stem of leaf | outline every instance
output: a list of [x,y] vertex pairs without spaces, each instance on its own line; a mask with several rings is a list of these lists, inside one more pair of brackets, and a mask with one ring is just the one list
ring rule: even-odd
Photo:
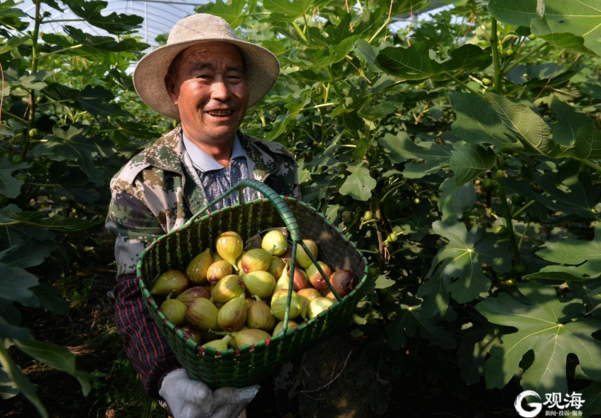
[[528,222],[518,244],[518,249],[521,249],[521,246],[525,237],[530,226],[531,222]]
[[[35,21],[32,39],[32,60],[31,71],[34,76],[37,73],[38,65],[37,49],[39,33],[39,28],[41,20],[40,11],[40,0],[35,0]],[[35,90],[30,90],[29,103],[29,111],[27,125],[28,123],[28,131],[34,128],[36,104],[35,97]],[[25,143],[21,154],[22,158],[26,156],[30,143],[29,131],[25,135]]]
[[406,179],[403,179],[400,183],[393,186],[388,190],[382,198],[381,201],[382,202],[386,199],[389,194],[398,188],[402,186],[406,183]]
[[84,46],[84,44],[79,44],[69,47],[65,48],[47,53],[43,54],[41,54],[38,58],[38,60],[40,60],[49,56],[61,53],[69,50],[73,50]]
[[493,18],[491,25],[491,39],[490,39],[493,58],[494,74],[494,83],[491,91],[498,93],[500,92],[501,82],[501,72],[499,59],[498,42],[497,24],[497,20]]
[[388,17],[386,21],[384,23],[369,40],[368,42],[370,45],[373,41],[379,34],[382,30],[386,28],[390,21],[392,17],[392,11],[393,1],[391,0],[390,5],[390,7]]
[[581,163],[597,171],[601,172],[601,167],[586,159],[578,159]]
[[293,26],[296,30],[299,35],[304,41],[306,43],[308,43],[308,41],[304,34],[298,25],[294,20],[292,23]]
[[24,119],[9,112],[5,110],[2,110],[2,114],[6,115],[17,120],[25,124],[29,123]]
[[515,219],[524,211],[535,202],[535,200],[531,200],[531,201],[524,205],[518,210],[513,214],[513,218]]
[[521,264],[521,257],[518,245],[516,239],[512,221],[512,217],[509,206],[508,207],[506,192],[499,182],[498,184],[498,193],[504,214],[507,229],[509,234],[509,238],[512,246],[514,258],[514,265],[518,265]]
[[483,95],[475,90],[474,90],[461,81],[459,79],[448,73],[445,73],[445,74],[457,83],[470,92],[475,95],[482,98],[484,97]]

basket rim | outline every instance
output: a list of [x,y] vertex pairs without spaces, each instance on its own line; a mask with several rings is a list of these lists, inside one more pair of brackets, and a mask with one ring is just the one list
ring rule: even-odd
[[219,351],[212,347],[203,347],[191,339],[185,336],[181,326],[176,325],[166,318],[155,301],[142,277],[142,265],[147,252],[153,248],[158,242],[165,239],[170,235],[175,235],[197,223],[201,223],[212,217],[242,206],[260,204],[267,201],[272,202],[269,198],[262,197],[242,204],[238,203],[211,212],[199,218],[194,219],[192,223],[177,227],[157,238],[140,253],[136,267],[136,276],[139,280],[139,286],[142,293],[142,297],[148,304],[157,313],[163,324],[190,348],[203,355],[207,354],[212,357],[231,358],[264,346],[283,341],[293,334],[313,325],[319,319],[339,309],[343,304],[348,303],[356,297],[358,293],[367,282],[369,265],[366,258],[359,248],[342,233],[331,221],[309,204],[292,197],[281,196],[286,202],[291,201],[313,211],[335,230],[346,242],[350,244],[363,260],[365,265],[363,276],[354,290],[326,310],[311,319],[302,321],[297,328],[287,329],[286,333],[281,333],[275,336],[252,345],[246,345],[236,349],[232,348],[224,351]]

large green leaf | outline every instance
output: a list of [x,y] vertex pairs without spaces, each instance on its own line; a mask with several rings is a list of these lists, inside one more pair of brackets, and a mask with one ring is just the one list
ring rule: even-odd
[[359,36],[352,36],[345,39],[336,45],[329,45],[325,47],[317,49],[315,48],[308,49],[303,52],[303,56],[318,68],[321,67],[327,67],[342,60],[344,60],[347,55],[353,48],[354,44],[359,38]]
[[463,212],[467,210],[473,206],[477,198],[475,189],[472,183],[465,183],[461,186],[457,186],[456,180],[452,177],[445,180],[440,186],[441,194],[438,201],[438,208],[442,215],[441,217],[442,221],[450,225],[454,224],[462,216]]
[[273,13],[272,17],[278,20],[289,22],[291,22],[307,12],[311,6],[313,0],[295,0],[291,1],[287,0],[264,0],[263,4],[265,8]]
[[78,379],[81,385],[84,396],[87,396],[91,388],[89,381],[89,374],[76,369],[75,360],[75,356],[67,348],[29,339],[31,340],[13,340],[17,347],[34,358],[55,369],[69,373]]
[[601,132],[592,122],[581,127],[578,131],[573,147],[568,154],[581,159],[592,159],[596,160],[601,159]]
[[31,238],[21,244],[14,246],[4,251],[0,252],[0,261],[11,267],[17,267],[26,268],[36,266],[42,263],[56,248],[56,244],[51,241],[38,242],[35,238]]
[[453,133],[459,138],[469,143],[474,144],[482,143],[493,145],[493,148],[518,150],[523,147],[515,138],[513,134],[501,121],[499,117],[488,102],[472,94],[468,93],[455,92],[449,95],[453,109],[456,114],[456,120],[452,125]]
[[0,340],[0,364],[3,370],[16,385],[16,386],[20,391],[36,408],[39,414],[44,418],[48,418],[48,414],[44,406],[36,394],[36,387],[26,378],[18,367],[11,358],[4,346],[4,342]]
[[579,299],[562,304],[558,299],[555,288],[528,283],[518,284],[520,292],[532,303],[528,304],[519,302],[504,292],[493,298],[489,298],[475,306],[491,323],[518,328],[518,332],[502,335],[503,343],[492,348],[490,357],[485,366],[485,377],[488,388],[503,388],[517,372],[519,363],[527,352],[534,350],[534,362],[522,375],[521,384],[524,389],[533,390],[541,394],[554,392],[567,393],[566,361],[569,354],[575,354],[583,371],[592,379],[601,381],[601,370],[598,366],[598,362],[601,357],[601,342],[591,336],[601,328],[601,322],[594,319],[583,317],[584,306]]
[[500,327],[496,327],[484,324],[477,323],[471,327],[463,337],[458,348],[458,352],[459,358],[457,362],[461,369],[461,374],[465,382],[469,385],[478,384],[481,376],[484,375],[485,363],[492,347],[502,342],[500,335],[501,335]]
[[232,28],[236,29],[243,21],[244,17],[242,12],[246,4],[246,0],[233,0],[227,3],[226,3],[221,0],[216,0],[214,3],[210,2],[198,8],[198,13],[208,13],[223,18],[229,23]]
[[471,181],[484,172],[490,169],[494,166],[496,159],[496,154],[491,148],[484,148],[476,144],[471,144],[463,142],[457,142],[453,144],[452,155],[450,161],[451,168],[456,176],[454,176],[457,187]]
[[451,332],[446,330],[441,326],[436,323],[440,321],[440,318],[435,318],[424,313],[420,306],[409,306],[401,303],[394,319],[386,326],[386,330],[388,337],[388,344],[395,350],[400,349],[406,342],[406,336],[411,337],[416,336],[418,329],[421,337],[427,339],[431,343],[446,349],[450,349],[455,348],[456,344],[455,338]]
[[31,39],[29,35],[25,35],[23,36],[15,36],[8,39],[6,43],[3,42],[0,46],[0,55],[5,53],[15,48]]
[[63,27],[65,31],[77,44],[83,44],[86,46],[109,52],[136,52],[143,51],[150,46],[147,44],[138,42],[135,38],[127,38],[120,40],[110,36],[97,36],[86,33],[83,30],[67,25]]
[[485,234],[475,226],[468,232],[464,223],[459,223],[448,225],[441,221],[435,221],[433,225],[434,233],[446,238],[449,242],[439,250],[432,262],[431,267],[426,276],[428,280],[420,286],[417,296],[423,298],[422,307],[427,315],[444,314],[447,310],[450,296],[459,303],[470,302],[481,293],[490,290],[491,280],[484,274],[482,264],[487,262],[496,272],[508,272],[511,268],[511,254],[508,247],[497,244],[497,236],[490,234]]
[[45,156],[54,161],[76,161],[83,171],[89,176],[92,181],[100,184],[104,183],[102,171],[94,166],[94,156],[97,155],[97,148],[93,139],[83,135],[85,129],[82,127],[70,126],[67,131],[55,126],[53,130],[53,135],[46,137],[49,141],[39,144],[34,150],[34,155],[37,157]]
[[143,17],[135,15],[118,14],[115,12],[104,16],[102,12],[107,6],[109,2],[101,1],[71,0],[62,0],[75,14],[83,19],[90,24],[105,30],[112,34],[120,34],[130,32],[139,28],[144,19]]
[[16,198],[20,193],[21,187],[25,182],[12,177],[11,173],[16,170],[32,167],[28,163],[22,162],[18,164],[14,164],[8,157],[0,159],[0,194],[10,198]]
[[26,299],[32,296],[33,294],[30,288],[34,286],[38,285],[38,278],[19,267],[11,267],[3,263],[0,263],[0,298],[1,298],[11,301],[16,301]]
[[580,0],[576,1],[556,0],[544,0],[545,10],[542,19],[537,13],[537,0],[491,0],[488,9],[493,17],[506,24],[531,27],[532,33],[541,37],[559,48],[573,49],[582,52],[601,55],[601,44],[597,41],[601,34],[601,11],[598,0]]
[[[575,108],[566,103],[562,102],[555,97],[552,102],[552,107],[557,116],[557,123],[552,125],[553,135],[553,140],[565,146],[570,146],[576,143],[579,131],[582,127],[588,124],[592,124],[594,121],[583,113],[577,112]],[[598,140],[594,141],[590,140],[591,145],[599,143],[601,152],[601,141]],[[585,146],[586,141],[578,140],[582,142],[581,146]],[[594,131],[590,133],[594,135]],[[583,149],[583,154],[586,153]],[[588,157],[580,157],[583,158],[590,158]]]
[[[432,142],[426,142],[414,143],[405,132],[400,131],[396,135],[386,134],[378,140],[379,144],[389,151],[388,156],[393,163],[400,163],[410,159],[420,160],[420,163],[416,161],[405,164],[404,175],[409,178],[417,178],[422,177],[430,173],[438,172],[441,168],[449,165],[451,154],[449,145],[442,145]],[[421,161],[425,159],[425,163]]]
[[346,179],[340,189],[340,193],[343,195],[349,195],[356,200],[365,201],[369,200],[372,191],[376,185],[376,181],[370,174],[369,169],[364,166],[362,162],[349,167],[348,170],[351,174]]
[[441,63],[430,56],[430,45],[420,42],[412,44],[409,48],[393,47],[389,47],[381,50],[376,59],[376,62],[382,69],[395,76],[410,80],[420,80],[428,78],[440,80],[449,78],[446,72],[463,72],[482,67],[488,63],[490,59],[487,53],[479,47],[475,45],[467,44],[463,45],[458,48],[451,51],[449,59]]
[[525,277],[527,278],[534,279],[548,278],[546,279],[573,280],[579,281],[588,280],[601,276],[601,223],[597,222],[595,226],[595,235],[592,241],[569,239],[553,242],[546,243],[544,248],[536,253],[536,255],[550,262],[563,265],[556,265],[546,266],[537,273]]

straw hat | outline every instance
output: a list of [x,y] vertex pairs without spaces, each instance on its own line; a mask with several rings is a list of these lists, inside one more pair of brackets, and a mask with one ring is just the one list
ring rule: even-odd
[[238,47],[244,59],[249,96],[248,108],[252,106],[268,93],[275,83],[279,74],[279,63],[275,55],[268,50],[255,44],[237,39],[236,34],[225,20],[219,17],[208,14],[196,14],[178,21],[171,31],[166,45],[158,48],[145,56],[139,61],[134,72],[133,79],[134,86],[141,99],[152,108],[163,115],[179,120],[179,109],[171,100],[165,87],[164,78],[172,61],[181,51],[195,44],[211,41],[221,41],[231,43]]

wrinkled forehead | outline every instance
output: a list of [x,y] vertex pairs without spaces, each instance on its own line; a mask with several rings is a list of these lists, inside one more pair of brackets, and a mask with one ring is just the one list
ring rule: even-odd
[[233,44],[226,42],[206,42],[194,45],[187,48],[175,57],[170,66],[169,73],[173,75],[177,75],[181,66],[185,63],[186,67],[191,66],[195,67],[201,65],[215,65],[220,62],[225,62],[228,67],[239,66],[244,71],[244,59],[239,49]]

